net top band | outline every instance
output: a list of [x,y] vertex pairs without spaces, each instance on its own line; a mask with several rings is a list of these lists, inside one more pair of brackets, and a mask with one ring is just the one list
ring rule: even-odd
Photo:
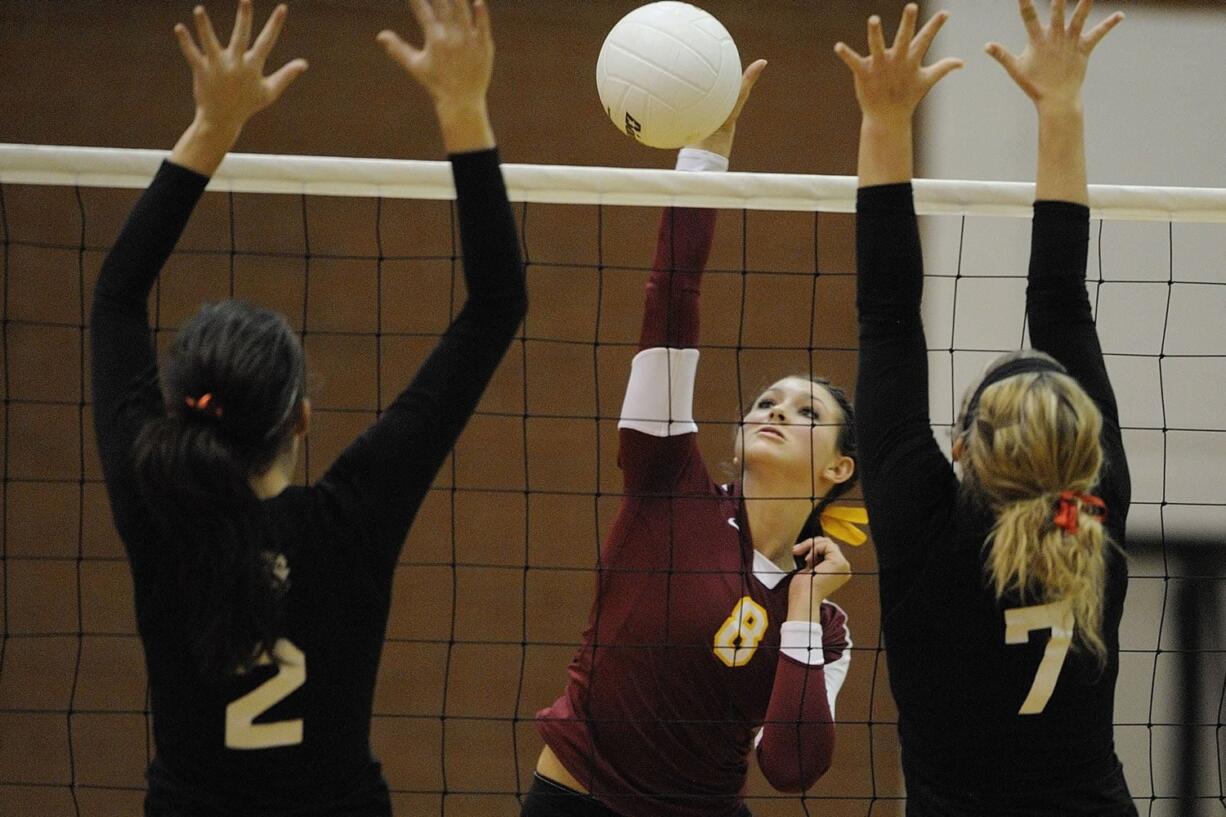
[[[765,173],[690,174],[669,170],[550,165],[505,164],[504,172],[511,200],[518,202],[623,206],[677,206],[809,212],[855,212],[856,177]],[[211,180],[208,190],[227,192],[448,200],[456,197],[449,163],[440,161],[405,160],[231,153]],[[168,151],[158,150],[0,144],[0,183],[92,187],[145,188]],[[1226,189],[1089,185],[1092,217],[1104,220],[1226,223]],[[914,182],[916,211],[923,215],[941,214],[1030,217],[1035,185],[1017,182],[919,179]]]

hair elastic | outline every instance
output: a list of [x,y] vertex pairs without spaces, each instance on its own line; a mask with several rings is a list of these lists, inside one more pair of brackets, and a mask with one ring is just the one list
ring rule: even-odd
[[1070,491],[1062,491],[1058,498],[1054,515],[1052,520],[1054,525],[1071,534],[1076,534],[1079,529],[1079,521],[1080,513],[1084,512],[1099,517],[1100,521],[1104,521],[1106,517],[1106,503],[1100,498],[1092,495]]
[[223,414],[223,410],[221,406],[216,403],[214,397],[211,393],[207,392],[198,397],[187,396],[184,399],[185,404],[190,408],[195,411],[209,414],[216,418],[221,418]]

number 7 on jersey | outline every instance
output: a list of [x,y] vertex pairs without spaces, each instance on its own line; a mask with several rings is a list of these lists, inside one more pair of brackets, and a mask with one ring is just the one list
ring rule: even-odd
[[1018,711],[1019,715],[1038,714],[1043,711],[1053,692],[1071,643],[1074,625],[1072,610],[1067,600],[1042,605],[1009,609],[1005,611],[1005,644],[1026,644],[1031,631],[1050,628],[1051,633],[1028,695]]

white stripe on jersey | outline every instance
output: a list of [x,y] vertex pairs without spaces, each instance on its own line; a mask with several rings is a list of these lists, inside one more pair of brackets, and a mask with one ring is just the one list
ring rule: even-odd
[[697,349],[674,349],[656,347],[640,351],[634,358],[618,425],[618,429],[630,429],[656,437],[678,436],[697,432],[698,428],[693,419],[693,397],[699,353]]
[[848,672],[851,659],[851,649],[853,644],[847,623],[848,619],[846,612],[836,604],[826,599],[825,603],[835,607],[843,616],[843,636],[846,643],[843,653],[838,659],[825,665],[825,677],[829,706],[832,720],[835,716],[835,706],[837,697]]

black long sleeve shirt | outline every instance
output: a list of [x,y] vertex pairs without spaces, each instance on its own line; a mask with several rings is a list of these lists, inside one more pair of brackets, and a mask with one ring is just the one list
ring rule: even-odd
[[[202,681],[176,624],[175,612],[155,603],[155,582],[176,574],[166,563],[175,552],[156,536],[132,475],[132,447],[144,423],[164,412],[147,314],[148,295],[208,181],[205,177],[167,162],[138,202],[101,269],[91,316],[92,374],[96,434],[114,520],[131,562],[138,622],[149,674],[157,756],[150,769],[149,809],[175,808],[175,814],[388,814],[387,788],[369,745],[372,700],[389,609],[394,570],[409,527],[438,470],[471,415],[526,312],[526,289],[515,227],[495,150],[452,156],[468,300],[410,384],[312,486],[293,486],[261,504],[276,543],[289,562],[290,588],[285,598],[285,638],[300,657],[280,666],[267,665],[220,683]],[[249,734],[262,723],[301,724],[301,738],[273,748],[227,748],[227,720],[239,716],[255,723],[237,731]]]
[[[1102,632],[1109,652],[1105,668],[1076,647],[1065,655],[1053,692],[1040,713],[1019,715],[1043,658],[1049,630],[1034,629],[1026,643],[1006,644],[1005,610],[1025,606],[1016,596],[997,600],[984,574],[985,542],[994,520],[990,514],[960,495],[956,474],[934,439],[928,411],[927,355],[920,310],[923,277],[919,235],[909,183],[866,188],[859,191],[857,230],[860,349],[856,410],[861,473],[881,570],[880,596],[891,685],[899,710],[899,729],[911,814],[954,813],[925,807],[923,791],[969,792],[1031,805],[1026,814],[1064,814],[1077,796],[1105,798],[1121,810],[1100,813],[1130,813],[1131,801],[1094,791],[1095,784],[1117,772],[1112,723],[1119,646],[1118,631],[1128,581],[1123,551],[1109,550]],[[1097,492],[1108,504],[1107,532],[1122,549],[1131,490],[1116,404],[1106,370],[1085,286],[1090,211],[1085,206],[1042,200],[1035,204],[1026,309],[1033,346],[1060,361],[1102,410],[1105,463]],[[1055,799],[1028,799],[1027,791],[1055,792]],[[1048,811],[1041,803],[1062,801]]]

